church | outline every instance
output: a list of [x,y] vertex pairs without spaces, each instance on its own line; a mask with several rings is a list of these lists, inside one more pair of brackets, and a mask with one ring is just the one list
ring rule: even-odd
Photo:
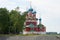
[[[29,8],[31,9],[28,9],[28,12],[26,16],[26,21],[25,19],[24,25],[23,34],[46,34],[46,28],[41,22],[41,18],[39,19],[36,18],[36,11],[33,10],[33,8]],[[37,26],[37,20],[39,20],[39,24]]]

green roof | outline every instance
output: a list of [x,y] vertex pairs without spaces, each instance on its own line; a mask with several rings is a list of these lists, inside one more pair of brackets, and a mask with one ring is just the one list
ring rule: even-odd
[[28,25],[32,28],[34,27],[34,24],[30,23],[32,24]]

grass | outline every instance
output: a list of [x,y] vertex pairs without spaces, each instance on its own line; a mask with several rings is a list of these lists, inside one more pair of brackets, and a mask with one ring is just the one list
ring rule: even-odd
[[25,34],[27,35],[19,34],[0,34],[0,36],[60,36],[60,35],[56,34]]
[[18,34],[18,36],[60,36],[60,35],[56,34],[28,34],[24,35],[22,34]]

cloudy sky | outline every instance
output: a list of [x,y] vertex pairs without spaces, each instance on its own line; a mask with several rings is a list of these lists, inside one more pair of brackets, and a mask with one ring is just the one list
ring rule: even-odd
[[37,14],[37,18],[40,18],[41,16],[42,20],[42,25],[43,23],[46,27],[47,32],[52,32],[50,31],[55,32],[60,32],[60,0],[4,0],[0,0],[0,8],[3,7],[4,8],[5,7],[9,10],[15,9],[18,5],[20,7],[20,11],[23,11],[21,12],[28,10],[30,6],[30,1],[31,1],[32,8],[35,10],[36,10]]

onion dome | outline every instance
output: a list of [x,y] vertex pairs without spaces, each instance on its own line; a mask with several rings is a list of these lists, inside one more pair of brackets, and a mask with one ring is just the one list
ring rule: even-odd
[[39,26],[41,23],[41,17],[39,20]]
[[36,11],[34,11],[33,14],[36,14]]
[[27,11],[33,11],[33,9],[31,8]]
[[38,18],[35,19],[38,20]]
[[39,20],[39,21],[41,25],[41,19],[42,21],[41,17]]

